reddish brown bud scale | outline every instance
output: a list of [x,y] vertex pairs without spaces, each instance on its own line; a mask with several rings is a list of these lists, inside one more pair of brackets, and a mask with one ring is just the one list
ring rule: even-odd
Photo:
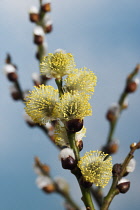
[[47,4],[43,4],[41,8],[42,11],[45,12],[50,12],[51,10],[51,4],[49,3],[45,3]]
[[18,77],[17,73],[15,72],[11,72],[7,74],[7,78],[10,79],[8,80],[13,82],[17,81]]
[[55,187],[54,184],[49,184],[49,185],[42,188],[42,190],[46,193],[51,193],[55,191]]
[[70,156],[65,159],[61,158],[62,167],[65,169],[67,169],[71,170],[75,168],[76,166],[76,160],[72,157]]
[[106,119],[111,122],[115,121],[116,117],[116,115],[110,110],[109,109],[106,115]]
[[7,56],[5,62],[7,64],[11,64],[11,58],[10,54],[7,54]]
[[115,154],[118,150],[118,143],[115,142],[111,142],[111,143],[104,147],[103,150],[105,153],[110,154]]
[[130,149],[132,149],[138,144],[134,142],[134,144],[133,142],[130,146]]
[[21,95],[20,95],[19,91],[13,91],[15,92],[11,92],[11,97],[15,100],[20,100],[21,99]]
[[39,14],[34,13],[30,13],[29,17],[31,22],[38,22],[39,20]]
[[43,172],[48,173],[50,172],[50,167],[47,165],[43,164],[42,167]]
[[120,164],[115,164],[113,167],[112,172],[114,177],[115,176],[119,176],[121,172],[122,168],[122,165]]
[[83,120],[79,119],[73,119],[66,122],[66,124],[67,130],[72,133],[73,133],[77,132],[81,130],[83,126]]
[[117,185],[117,187],[119,190],[119,192],[124,194],[125,193],[129,190],[130,186],[130,181],[126,181],[128,182],[124,182]]
[[45,32],[46,33],[50,33],[53,29],[53,28],[52,24],[45,26],[44,30]]
[[136,91],[138,85],[137,84],[135,81],[132,81],[128,83],[125,90],[126,93],[132,93]]
[[43,36],[39,35],[34,35],[34,43],[38,45],[41,45],[42,44],[44,39]]
[[83,148],[83,141],[81,140],[79,141],[77,141],[77,146],[80,152]]

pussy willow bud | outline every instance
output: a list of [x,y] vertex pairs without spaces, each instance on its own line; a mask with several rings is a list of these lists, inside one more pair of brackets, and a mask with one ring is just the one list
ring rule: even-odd
[[65,169],[67,169],[71,170],[75,168],[76,164],[75,156],[73,150],[69,148],[65,148],[63,149],[62,149],[59,156],[61,160],[62,167]]
[[41,26],[36,26],[34,30],[34,43],[38,45],[41,45],[43,43],[44,39],[44,32]]
[[55,190],[55,186],[52,180],[52,179],[47,176],[41,175],[39,175],[36,180],[36,185],[37,183],[38,188],[42,189],[44,192],[49,193],[56,191]]
[[29,17],[31,22],[38,22],[39,20],[39,12],[37,7],[33,6],[32,6],[29,11]]
[[40,176],[44,174],[45,174],[45,176],[49,175],[50,169],[50,167],[48,165],[41,163],[38,157],[35,157],[34,162],[35,160],[34,169],[35,173]]
[[132,149],[138,144],[135,142],[130,145],[130,149]]
[[44,29],[46,33],[50,33],[52,31],[53,27],[52,21],[51,20],[47,22],[44,28]]
[[128,82],[128,83],[125,90],[126,93],[131,93],[135,92],[139,84],[139,80],[137,77],[135,80]]
[[43,36],[39,35],[34,35],[34,43],[38,45],[41,45],[42,44],[44,39]]
[[21,98],[20,92],[19,92],[15,86],[11,86],[10,88],[10,92],[11,96],[14,100],[20,100]]
[[80,152],[83,148],[83,142],[84,141],[80,140],[76,142],[77,146]]
[[129,162],[126,168],[126,171],[129,172],[129,173],[134,171],[136,166],[136,161],[133,157]]
[[119,192],[124,194],[125,193],[129,190],[130,186],[130,181],[124,178],[122,178],[118,183],[117,187],[119,190]]
[[123,173],[123,177],[127,176],[129,173],[134,171],[136,166],[136,161],[133,157],[129,162],[127,166],[126,165],[126,170],[124,174]]
[[9,80],[10,81],[15,82],[18,78],[18,76],[16,72],[16,67],[14,65],[10,64],[6,64],[3,69],[4,71],[4,72]]
[[120,164],[115,164],[113,167],[112,174],[113,172],[113,176],[119,176],[121,172],[122,168],[122,165]]
[[8,73],[7,76],[9,80],[10,81],[14,82],[17,81],[18,77],[17,73],[15,72],[10,72],[12,73]]
[[70,120],[66,122],[66,126],[68,131],[73,133],[77,132],[81,130],[83,126],[83,120],[79,119],[73,119],[71,120]]
[[47,13],[44,18],[43,21],[44,29],[45,33],[50,33],[51,32],[53,27],[53,23],[51,18],[49,14]]
[[118,118],[120,112],[120,108],[119,104],[112,104],[112,105],[107,112],[106,117],[108,121],[113,122],[117,119],[115,118]]
[[50,167],[47,165],[43,164],[42,167],[43,172],[47,174],[49,174],[50,170]]
[[42,188],[42,190],[46,193],[50,193],[55,192],[56,189],[55,188],[54,184],[49,184],[49,185]]
[[41,10],[44,12],[50,12],[51,10],[51,4],[50,3],[46,3],[42,5]]
[[114,154],[118,151],[118,147],[119,147],[118,141],[113,141],[107,145],[104,147],[103,146],[103,151],[108,154]]

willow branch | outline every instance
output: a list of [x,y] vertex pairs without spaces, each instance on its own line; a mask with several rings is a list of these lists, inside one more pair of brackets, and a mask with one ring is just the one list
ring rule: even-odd
[[118,103],[120,106],[120,112],[119,114],[113,122],[110,122],[110,127],[107,139],[107,144],[108,144],[112,141],[113,137],[118,121],[118,120],[123,109],[123,105],[126,98],[128,94],[125,90],[126,90],[126,86],[128,85],[128,83],[132,81],[134,77],[135,76],[137,75],[140,69],[140,65],[137,65],[134,70],[133,70],[131,74],[130,73],[126,80],[126,85],[120,97],[118,101]]
[[80,208],[74,201],[68,192],[66,192],[62,189],[60,187],[59,189],[57,185],[53,180],[53,179],[50,174],[50,167],[48,165],[41,163],[41,162],[38,157],[35,157],[34,162],[35,160],[35,166],[40,169],[41,173],[45,176],[49,177],[52,181],[55,187],[55,191],[53,191],[59,194],[64,198],[66,202],[70,204],[72,206],[73,210],[80,210]]
[[[77,167],[71,171],[75,176],[76,177],[79,184],[80,190],[81,188],[82,197],[83,198],[81,198],[85,205],[87,209],[91,210],[95,210],[92,200],[91,195],[90,189],[89,188],[85,188],[80,184],[81,172],[79,168]],[[68,133],[70,132],[67,133],[68,135],[70,145],[73,150],[75,154],[76,161],[78,162],[80,159],[79,149],[78,148],[76,144],[75,137],[75,133]]]
[[130,152],[129,152],[121,166],[121,170],[119,174],[115,174],[113,175],[113,179],[111,187],[107,195],[104,199],[103,203],[101,207],[101,210],[108,210],[109,206],[113,199],[118,193],[119,195],[119,189],[117,187],[118,181],[122,178],[126,171],[126,168],[129,162],[133,157],[134,153],[137,149],[140,149],[140,142],[138,142],[138,143],[130,147]]

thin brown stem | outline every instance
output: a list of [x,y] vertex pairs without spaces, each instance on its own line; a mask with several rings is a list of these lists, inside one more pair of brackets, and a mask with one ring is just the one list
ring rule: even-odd
[[126,98],[128,94],[126,91],[126,87],[129,82],[133,80],[134,76],[136,76],[138,74],[140,67],[140,65],[137,65],[134,69],[131,74],[129,74],[126,80],[126,85],[118,101],[118,103],[120,106],[120,112],[119,114],[113,122],[110,122],[110,126],[107,139],[107,144],[109,144],[113,139],[114,134],[118,121],[119,118],[121,113],[123,110],[123,105]]

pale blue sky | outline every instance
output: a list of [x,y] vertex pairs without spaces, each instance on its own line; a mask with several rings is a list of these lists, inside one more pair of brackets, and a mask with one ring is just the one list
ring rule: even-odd
[[[124,86],[124,82],[126,77],[140,60],[140,13],[140,0],[120,0],[116,1],[108,0],[87,0],[89,1],[73,0],[53,0],[51,16],[53,20],[54,31],[47,36],[48,48],[49,52],[53,52],[56,48],[61,48],[74,55],[78,67],[86,66],[95,72],[98,77],[98,81],[94,96],[91,101],[93,108],[93,116],[85,118],[85,124],[87,128],[87,132],[82,153],[83,155],[86,151],[99,149],[104,143],[107,136],[108,128],[108,123],[105,119],[105,114],[108,106],[117,100]],[[39,129],[35,128],[30,130],[24,122],[22,116],[24,105],[20,102],[15,102],[10,98],[9,89],[10,84],[1,72],[0,95],[2,99],[0,105],[1,113],[0,132],[0,176],[1,180],[0,189],[0,210],[47,210],[54,209],[61,210],[63,201],[58,195],[45,195],[35,186],[35,175],[32,168],[34,155],[38,155],[42,161],[52,165],[52,176],[62,175],[66,178],[71,180],[72,184],[71,192],[77,196],[79,205],[83,205],[80,199],[80,192],[75,179],[69,172],[61,169],[61,165],[58,159],[58,152]],[[12,54],[13,62],[17,64],[19,71],[19,78],[23,89],[32,89],[31,73],[38,70],[38,63],[34,56],[36,48],[32,41],[32,33],[34,26],[28,19],[28,11],[31,5],[38,5],[38,0],[19,1],[15,0],[1,0],[0,5],[1,11],[0,15],[1,25],[0,48],[0,67],[2,68],[4,64],[4,60],[7,52]],[[140,114],[139,110],[140,104],[139,93],[140,95],[140,89],[134,94],[130,95],[129,100],[129,109],[123,113],[118,125],[115,135],[120,141],[120,149],[118,154],[113,156],[113,163],[121,162],[126,155],[128,151],[131,142],[140,140]],[[130,190],[127,194],[117,196],[112,204],[110,209],[116,210],[133,209],[138,210],[140,203],[139,199],[140,189],[139,179],[140,169],[140,165],[138,161],[140,157],[139,151],[136,152],[137,167],[135,172],[127,177],[132,181]]]

